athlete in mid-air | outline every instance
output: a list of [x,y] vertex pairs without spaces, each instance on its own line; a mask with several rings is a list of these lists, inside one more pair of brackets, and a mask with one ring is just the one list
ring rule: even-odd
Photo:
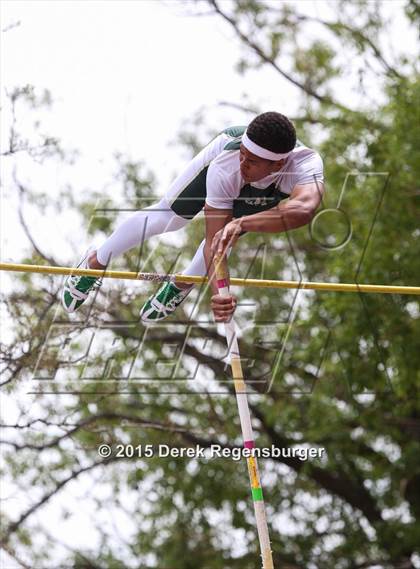
[[[140,245],[144,239],[182,228],[203,209],[206,223],[205,237],[184,274],[201,276],[214,274],[213,257],[231,247],[240,235],[247,232],[261,232],[276,233],[291,230],[309,223],[320,203],[324,189],[322,159],[316,152],[297,141],[295,129],[288,117],[276,112],[259,114],[247,127],[234,127],[226,129],[214,139],[193,159],[176,179],[160,202],[135,213],[117,228],[111,236],[96,250],[89,250],[78,266],[84,268],[105,269],[111,260],[132,248]],[[153,322],[167,318],[183,301],[194,287],[177,281],[164,283],[155,294],[148,299],[139,313],[143,322]],[[66,279],[62,294],[63,305],[67,312],[74,312],[85,302],[90,292],[100,284],[100,278],[72,275]],[[211,278],[210,285],[213,293],[211,304],[216,322],[227,322],[235,311],[236,301],[234,296],[223,297],[218,294],[216,280]]]

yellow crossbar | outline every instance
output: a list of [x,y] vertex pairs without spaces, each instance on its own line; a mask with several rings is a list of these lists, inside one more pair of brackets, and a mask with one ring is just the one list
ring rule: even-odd
[[[119,271],[109,271],[53,266],[6,263],[0,263],[0,270],[5,271],[33,273],[88,276],[119,279],[140,280],[155,282],[162,282],[175,279],[181,282],[197,284],[207,282],[207,277],[176,274],[165,275],[156,273],[151,273]],[[396,286],[361,284],[294,281],[287,281],[256,279],[231,278],[229,283],[233,286],[259,287],[268,288],[316,290],[350,292],[377,293],[387,293],[411,295],[420,295],[420,286]]]

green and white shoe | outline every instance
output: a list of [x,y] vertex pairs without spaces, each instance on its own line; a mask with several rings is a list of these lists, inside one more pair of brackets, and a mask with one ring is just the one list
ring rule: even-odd
[[151,296],[146,302],[140,312],[140,317],[143,322],[153,322],[165,319],[167,317],[181,304],[192,290],[193,286],[186,289],[180,289],[172,282],[165,282],[154,295]]
[[[70,275],[65,281],[61,296],[64,309],[69,313],[72,313],[79,309],[88,297],[91,291],[101,286],[102,280],[96,277],[84,276]],[[81,260],[76,268],[89,268],[87,260],[90,251],[88,251]]]

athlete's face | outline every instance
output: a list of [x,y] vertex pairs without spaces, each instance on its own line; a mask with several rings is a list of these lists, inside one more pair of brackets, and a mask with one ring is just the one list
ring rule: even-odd
[[240,171],[245,183],[255,182],[267,176],[272,173],[280,170],[285,163],[284,159],[276,161],[261,158],[252,153],[241,144],[239,157],[240,163]]

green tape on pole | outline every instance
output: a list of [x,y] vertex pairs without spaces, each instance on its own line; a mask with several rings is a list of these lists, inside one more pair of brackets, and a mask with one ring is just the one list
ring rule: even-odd
[[252,488],[252,495],[253,501],[262,501],[263,499],[263,493],[262,488]]

